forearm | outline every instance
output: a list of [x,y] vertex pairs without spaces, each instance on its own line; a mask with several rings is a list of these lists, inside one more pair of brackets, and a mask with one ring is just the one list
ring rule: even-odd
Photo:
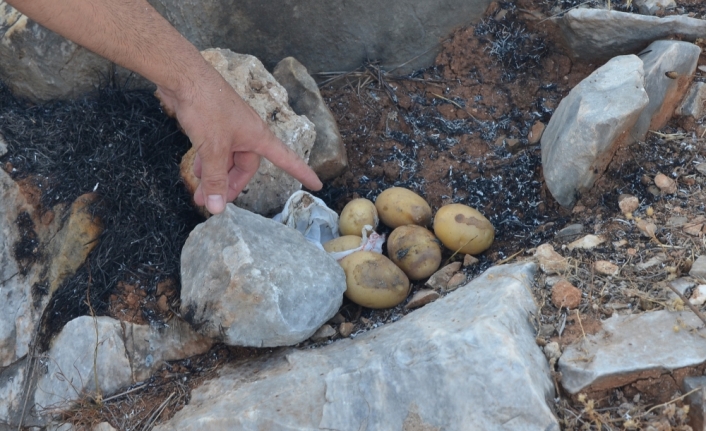
[[76,43],[126,68],[138,73],[158,85],[162,91],[177,93],[194,84],[192,80],[194,76],[203,76],[211,71],[195,47],[180,34],[145,0],[7,0],[8,3],[38,23]]

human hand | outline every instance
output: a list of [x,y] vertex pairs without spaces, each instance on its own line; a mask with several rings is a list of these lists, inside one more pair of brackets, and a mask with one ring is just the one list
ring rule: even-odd
[[224,211],[226,202],[233,201],[240,193],[258,170],[261,155],[291,175],[311,190],[319,190],[323,185],[314,172],[298,155],[275,136],[252,108],[244,102],[216,70],[207,65],[200,76],[191,78],[192,87],[175,92],[160,88],[156,91],[168,114],[175,116],[197,151],[194,166],[194,173],[201,181],[194,195],[196,205],[205,205],[210,213],[217,214]]

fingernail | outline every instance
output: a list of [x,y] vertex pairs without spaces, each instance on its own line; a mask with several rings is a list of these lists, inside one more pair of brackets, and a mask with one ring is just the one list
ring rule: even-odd
[[209,195],[207,205],[208,210],[213,214],[218,214],[224,211],[225,207],[224,200],[221,195]]

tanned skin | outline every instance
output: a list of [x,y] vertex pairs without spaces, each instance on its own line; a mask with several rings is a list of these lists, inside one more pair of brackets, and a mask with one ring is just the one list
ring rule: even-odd
[[148,79],[157,85],[159,96],[168,111],[174,112],[181,126],[197,150],[194,172],[202,181],[194,195],[195,203],[206,206],[213,215],[224,211],[226,203],[235,199],[258,170],[261,155],[294,177],[310,190],[319,190],[323,185],[316,175],[301,158],[274,136],[261,119],[202,57],[196,48],[179,33],[146,0],[5,0],[11,5],[36,22],[78,44]]

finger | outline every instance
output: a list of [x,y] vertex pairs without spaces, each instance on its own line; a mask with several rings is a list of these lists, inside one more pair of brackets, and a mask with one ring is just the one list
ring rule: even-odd
[[234,167],[229,171],[228,178],[229,187],[227,197],[228,203],[234,200],[240,195],[242,191],[247,185],[257,171],[260,165],[260,156],[254,153],[248,152],[244,153],[234,153]]
[[269,145],[264,145],[257,151],[264,157],[299,181],[307,188],[315,191],[321,189],[323,185],[314,171],[310,168],[306,162],[280,140],[272,135],[272,140]]
[[219,214],[225,210],[226,199],[228,192],[228,172],[232,166],[233,162],[230,156],[228,147],[221,147],[214,144],[205,143],[198,147],[201,163],[201,181],[194,198],[197,203],[202,202],[211,214]]

